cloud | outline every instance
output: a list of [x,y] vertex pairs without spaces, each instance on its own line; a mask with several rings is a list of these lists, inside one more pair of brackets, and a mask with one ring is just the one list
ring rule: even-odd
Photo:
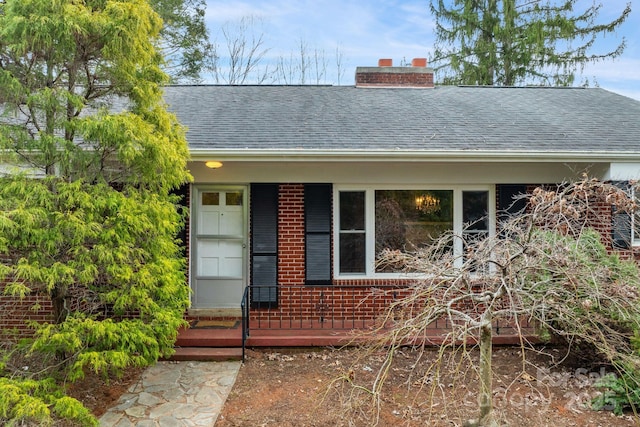
[[586,75],[592,75],[599,79],[604,79],[610,81],[632,81],[636,83],[640,83],[640,59],[630,58],[624,58],[595,64],[587,66],[584,73]]
[[609,89],[607,90],[611,90],[611,91],[630,98],[640,101],[640,90],[637,89],[633,90],[618,89],[618,90],[613,89]]
[[221,2],[207,1],[207,6],[205,15],[205,19],[211,31],[213,27],[218,26],[230,21],[238,20],[245,16],[255,15],[259,15],[263,12],[258,8],[255,5],[243,2]]

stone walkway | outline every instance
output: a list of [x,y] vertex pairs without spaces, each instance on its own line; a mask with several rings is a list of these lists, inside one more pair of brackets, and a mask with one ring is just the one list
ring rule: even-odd
[[238,360],[227,362],[159,362],[145,371],[140,381],[121,397],[117,405],[106,412],[100,419],[100,427],[172,427],[213,426],[236,379],[241,364]]

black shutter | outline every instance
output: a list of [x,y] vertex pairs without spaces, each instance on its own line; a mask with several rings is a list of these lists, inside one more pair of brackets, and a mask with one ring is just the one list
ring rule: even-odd
[[498,201],[497,206],[497,233],[500,238],[504,238],[505,235],[502,224],[514,216],[521,212],[523,212],[526,207],[526,199],[518,196],[525,195],[527,189],[526,185],[516,184],[497,184],[496,189],[497,197]]
[[[617,211],[616,207],[612,205],[612,244],[615,249],[628,249],[631,247],[632,231],[632,220],[630,212]],[[624,190],[631,196],[631,191],[629,187],[629,183],[625,181],[619,181],[617,182],[612,182],[613,185]]]
[[304,189],[305,227],[305,274],[306,284],[313,285],[324,285],[331,284],[331,242],[332,190],[331,184],[305,184]]
[[526,206],[526,199],[522,198],[515,200],[518,196],[526,194],[527,185],[513,184],[497,184],[498,202],[498,219],[503,220],[508,219],[510,216],[515,215],[524,210]]
[[186,249],[188,244],[187,227],[186,221],[189,216],[187,215],[189,210],[189,200],[190,188],[189,184],[185,184],[174,190],[171,193],[179,197],[177,204],[180,213],[184,215],[185,221],[182,225],[181,229],[178,232],[176,237],[181,243],[182,255],[186,257],[187,253]]
[[278,301],[278,271],[277,267],[278,233],[278,184],[252,184],[250,209],[251,215],[251,273],[251,301],[253,306],[270,307],[277,307]]

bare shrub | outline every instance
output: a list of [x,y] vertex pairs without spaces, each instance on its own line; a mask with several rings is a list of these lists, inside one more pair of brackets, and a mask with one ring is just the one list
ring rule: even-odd
[[[611,216],[603,215],[603,206],[615,206],[618,211],[632,212],[636,206],[623,191],[615,186],[586,178],[578,182],[565,184],[552,189],[539,187],[527,197],[526,209],[513,215],[501,215],[496,235],[481,239],[468,239],[467,235],[445,234],[431,245],[412,253],[384,250],[379,261],[394,266],[402,265],[409,272],[422,272],[421,277],[410,286],[410,292],[392,304],[375,327],[357,338],[366,340],[354,365],[372,355],[383,354],[383,359],[371,384],[361,384],[347,375],[342,379],[352,387],[352,393],[344,393],[349,401],[362,410],[362,399],[367,399],[369,414],[375,421],[385,380],[391,375],[394,358],[402,346],[409,345],[424,349],[435,344],[439,345],[439,357],[422,370],[423,375],[437,375],[445,370],[459,379],[469,374],[477,375],[479,382],[478,398],[479,417],[466,425],[497,425],[497,417],[492,408],[492,373],[491,364],[492,344],[497,322],[509,326],[522,345],[523,374],[526,362],[524,349],[532,346],[531,338],[560,341],[568,345],[570,355],[579,347],[620,370],[638,367],[638,360],[633,354],[630,338],[633,332],[640,330],[640,276],[635,262],[623,260],[606,250],[607,237],[596,231],[611,223]],[[450,249],[454,239],[462,239],[465,250],[460,261]],[[438,392],[437,381],[418,381],[421,389],[428,388],[426,398]],[[448,330],[434,342],[432,333],[435,322],[446,322]],[[421,366],[419,356],[414,366]]]

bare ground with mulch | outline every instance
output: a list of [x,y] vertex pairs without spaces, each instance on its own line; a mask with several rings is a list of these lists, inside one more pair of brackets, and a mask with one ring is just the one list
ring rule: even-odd
[[[215,427],[256,426],[318,426],[384,426],[460,426],[464,421],[477,416],[477,374],[466,368],[475,361],[449,358],[438,373],[427,372],[426,368],[437,355],[436,349],[426,351],[420,363],[416,364],[416,350],[404,349],[397,356],[388,377],[377,412],[369,393],[352,385],[370,385],[376,369],[384,359],[380,353],[352,366],[356,349],[265,349],[250,351]],[[625,426],[640,425],[639,419],[631,413],[616,417],[611,411],[591,411],[590,402],[599,392],[592,384],[607,371],[605,367],[581,366],[581,362],[566,360],[559,365],[554,364],[566,354],[560,349],[544,349],[540,351],[527,351],[524,359],[520,349],[504,347],[494,350],[493,364],[494,376],[494,403],[499,420],[511,426],[555,426]]]
[[[391,367],[378,410],[369,393],[352,385],[370,386],[377,368],[383,360],[383,354],[372,355],[354,365],[357,350],[353,348],[341,349],[318,348],[314,349],[256,349],[247,351],[247,359],[241,368],[236,382],[215,427],[260,426],[296,427],[355,426],[420,426],[458,426],[477,415],[477,375],[468,367],[476,361],[449,357],[437,374],[426,369],[437,355],[436,349],[430,349],[424,354],[420,363],[416,364],[416,350],[402,349]],[[494,378],[494,403],[499,420],[506,425],[523,427],[544,426],[564,427],[569,426],[640,426],[640,419],[631,412],[616,417],[611,411],[591,411],[590,402],[600,391],[593,385],[608,369],[569,359],[558,365],[554,362],[563,358],[565,351],[555,348],[545,349],[541,352],[527,351],[524,358],[520,348],[500,347],[494,350],[493,362]],[[84,379],[68,386],[68,394],[80,400],[98,417],[115,404],[123,393],[140,379],[143,369],[131,369],[120,378],[107,379],[90,374]],[[62,422],[60,426],[72,425]]]

